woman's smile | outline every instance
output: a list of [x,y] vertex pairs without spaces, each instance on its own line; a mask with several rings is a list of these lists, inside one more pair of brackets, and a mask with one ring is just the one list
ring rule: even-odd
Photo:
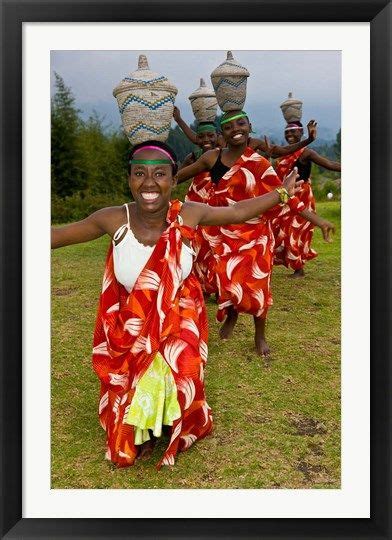
[[156,191],[145,191],[140,193],[141,196],[145,201],[152,202],[158,199],[160,195],[160,193]]

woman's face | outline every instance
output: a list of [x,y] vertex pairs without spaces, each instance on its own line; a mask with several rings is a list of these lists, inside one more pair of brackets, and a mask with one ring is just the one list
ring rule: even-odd
[[299,142],[301,139],[304,131],[298,128],[294,128],[292,129],[285,130],[285,138],[287,143],[289,144],[293,144]]
[[217,133],[213,131],[209,132],[199,133],[197,136],[197,143],[200,148],[205,152],[209,150],[214,149],[217,145]]
[[[227,144],[231,146],[240,146],[247,143],[251,129],[249,121],[247,117],[241,117],[243,118],[238,118],[223,124],[221,127],[223,136]],[[237,113],[233,110],[233,116]]]
[[[131,171],[129,177],[129,186],[133,197],[138,207],[147,212],[155,212],[160,210],[166,208],[170,200],[172,190],[176,183],[173,177],[172,168],[171,164],[131,164]],[[141,150],[134,156],[134,159],[141,160],[157,160],[168,159],[166,155],[156,150],[147,149]]]

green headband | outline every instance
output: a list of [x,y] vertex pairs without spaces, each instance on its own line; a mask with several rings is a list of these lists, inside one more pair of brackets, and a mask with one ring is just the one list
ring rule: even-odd
[[133,164],[139,164],[152,165],[167,164],[172,165],[173,163],[174,162],[168,159],[145,160],[141,159],[133,159],[128,163]]
[[216,132],[216,126],[212,124],[205,124],[198,126],[197,131],[198,134],[206,132]]
[[247,117],[247,114],[243,111],[241,111],[241,112],[233,116],[227,118],[221,119],[220,124],[221,125],[236,119]]

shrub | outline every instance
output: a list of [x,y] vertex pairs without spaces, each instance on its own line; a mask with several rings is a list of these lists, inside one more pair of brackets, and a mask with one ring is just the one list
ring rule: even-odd
[[85,218],[96,210],[109,206],[114,206],[123,204],[127,202],[127,198],[120,194],[109,195],[105,194],[92,195],[88,193],[86,194],[82,193],[73,194],[71,197],[61,198],[56,195],[52,194],[51,207],[51,219],[52,223],[66,223],[80,220]]

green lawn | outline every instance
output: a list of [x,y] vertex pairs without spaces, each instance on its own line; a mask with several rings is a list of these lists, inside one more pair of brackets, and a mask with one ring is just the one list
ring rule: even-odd
[[209,359],[206,372],[206,389],[208,401],[213,410],[215,425],[213,434],[179,455],[175,467],[156,471],[155,466],[161,455],[166,441],[159,442],[150,461],[137,463],[133,468],[117,469],[104,459],[104,432],[98,423],[97,408],[99,382],[91,368],[91,343],[108,239],[103,238],[85,245],[74,246],[54,251],[52,258],[52,488],[340,488],[340,204],[336,202],[318,204],[318,213],[337,224],[337,232],[333,244],[323,244],[320,232],[316,231],[313,244],[320,256],[308,264],[306,278],[302,280],[287,279],[291,272],[282,267],[275,267],[273,277],[274,305],[269,312],[268,339],[273,352],[268,360],[260,359],[253,351],[253,317],[241,314],[233,337],[230,341],[220,342],[215,317],[216,307],[212,301],[207,304],[210,322]]

